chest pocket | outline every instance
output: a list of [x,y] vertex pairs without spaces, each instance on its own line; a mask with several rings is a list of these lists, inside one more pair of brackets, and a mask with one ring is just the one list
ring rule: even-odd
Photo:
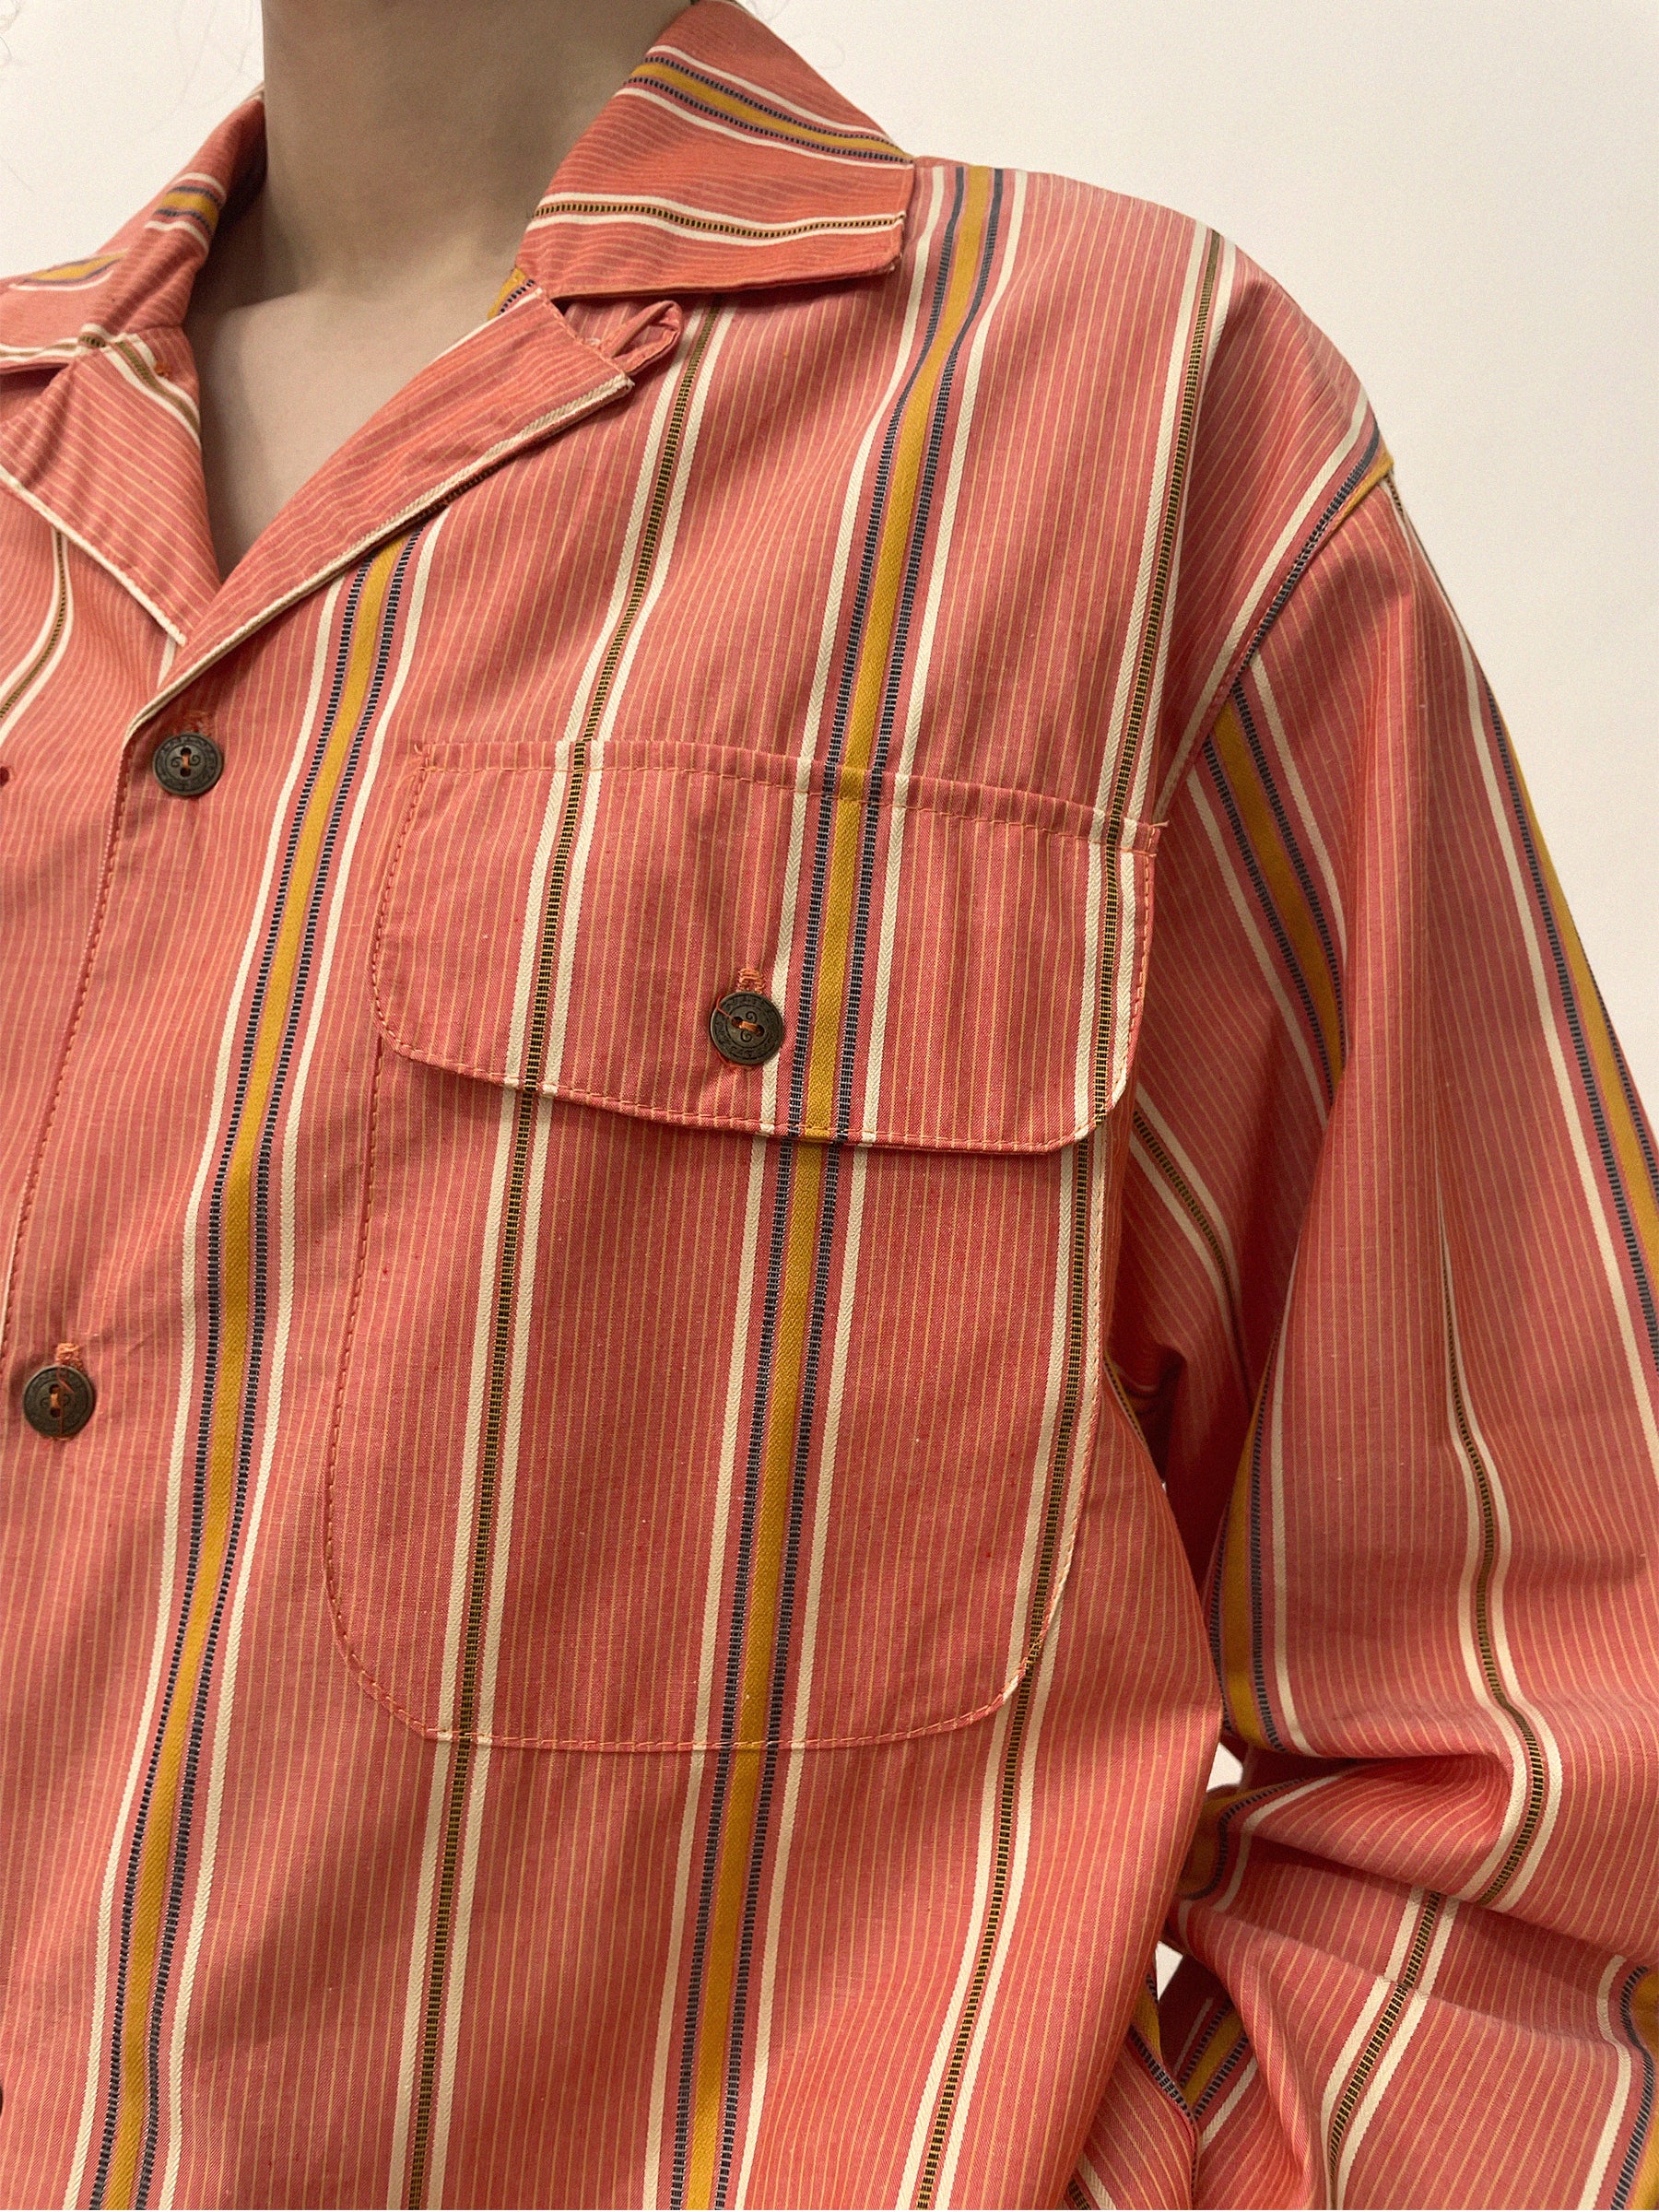
[[[606,1748],[876,1741],[945,1728],[994,1709],[1032,1663],[1061,1598],[1099,1416],[1105,1120],[1123,1094],[1148,935],[1153,830],[1105,831],[1087,808],[1028,794],[935,784],[834,794],[790,761],[719,747],[618,738],[590,756],[539,743],[435,746],[418,758],[386,880],[373,955],[374,1086],[356,1289],[341,1365],[325,1521],[326,1575],[339,1643],[367,1688],[422,1733],[529,1746]],[[763,1064],[734,1065],[711,1041],[710,1010],[742,982],[782,1013],[782,1045]]]

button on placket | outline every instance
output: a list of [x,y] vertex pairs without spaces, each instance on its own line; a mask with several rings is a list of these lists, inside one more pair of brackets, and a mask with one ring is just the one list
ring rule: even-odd
[[189,728],[164,738],[152,756],[152,768],[158,782],[165,792],[176,797],[195,798],[215,786],[223,772],[224,759],[221,749],[206,732]]
[[90,1418],[96,1404],[96,1388],[88,1373],[65,1354],[75,1347],[60,1347],[58,1359],[29,1376],[24,1385],[22,1405],[26,1421],[42,1437],[65,1440],[79,1432]]

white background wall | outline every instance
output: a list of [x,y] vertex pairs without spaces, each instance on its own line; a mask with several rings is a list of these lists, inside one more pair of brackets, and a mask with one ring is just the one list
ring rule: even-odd
[[[1653,695],[1659,655],[1659,445],[1654,428],[1659,380],[1659,0],[757,0],[758,12],[908,147],[1066,171],[1173,204],[1220,225],[1285,282],[1359,368],[1380,412],[1404,490],[1502,699],[1591,957],[1649,1101],[1659,1109],[1659,991],[1653,979],[1659,910],[1659,755]],[[25,268],[92,248],[166,178],[258,73],[257,0],[0,0],[9,57],[0,67],[0,268]]]

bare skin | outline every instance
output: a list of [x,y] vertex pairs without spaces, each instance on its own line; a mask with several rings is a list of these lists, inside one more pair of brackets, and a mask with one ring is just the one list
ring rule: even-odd
[[221,575],[228,574],[286,500],[354,430],[427,363],[485,319],[511,266],[525,224],[560,160],[680,7],[684,0],[264,0],[267,171],[255,199],[219,233],[196,284],[185,324],[201,378],[204,464],[212,536]]

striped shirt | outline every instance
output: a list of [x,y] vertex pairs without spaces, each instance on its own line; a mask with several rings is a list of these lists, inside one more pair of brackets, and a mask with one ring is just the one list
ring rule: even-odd
[[[7,1253],[1,1489],[0,2200],[72,2205],[1638,2205],[1658,2194],[1653,1533],[1659,1449],[1659,1185],[1651,1137],[1543,850],[1500,714],[1406,521],[1368,403],[1327,342],[1232,245],[1181,216],[1062,180],[908,158],[748,15],[712,0],[675,22],[559,169],[493,314],[347,440],[221,582],[207,528],[185,306],[218,217],[262,145],[254,101],[104,252],[0,288],[0,921],[6,958],[0,1189]],[[771,1058],[724,1057],[710,1010],[741,987],[782,1017]],[[223,772],[196,796],[163,782],[175,737]],[[1218,1729],[1244,1759],[1240,1786],[1205,1792]],[[1162,1933],[1184,1959],[1160,1998],[1148,1973]]]

